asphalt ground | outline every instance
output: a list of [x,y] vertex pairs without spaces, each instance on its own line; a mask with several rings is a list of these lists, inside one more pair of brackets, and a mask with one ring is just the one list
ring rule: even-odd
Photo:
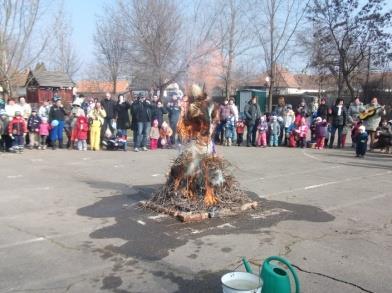
[[200,223],[185,224],[166,216],[138,207],[138,201],[150,198],[155,190],[164,182],[170,163],[177,155],[177,150],[163,150],[143,152],[85,152],[62,150],[26,151],[22,154],[0,154],[0,161],[0,292],[221,292],[220,278],[224,273],[234,270],[243,270],[240,257],[245,256],[254,264],[261,264],[266,257],[276,254],[285,257],[298,267],[303,292],[392,292],[392,156],[378,153],[368,153],[365,159],[355,158],[353,150],[325,150],[274,148],[219,147],[217,151],[233,164],[233,172],[245,190],[260,203],[260,207],[241,216],[223,219],[213,219]]

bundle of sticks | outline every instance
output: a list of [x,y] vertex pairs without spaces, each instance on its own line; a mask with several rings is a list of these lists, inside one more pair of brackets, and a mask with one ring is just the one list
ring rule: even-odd
[[241,190],[238,181],[233,177],[230,163],[226,160],[220,157],[210,154],[201,154],[189,148],[178,156],[174,161],[171,167],[165,184],[154,196],[150,202],[169,208],[173,208],[182,211],[207,211],[213,208],[229,208],[241,206],[245,203],[251,202],[250,198]]

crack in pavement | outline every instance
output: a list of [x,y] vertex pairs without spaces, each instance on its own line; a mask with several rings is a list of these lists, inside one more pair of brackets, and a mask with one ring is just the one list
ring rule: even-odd
[[6,224],[6,226],[16,231],[24,233],[38,238],[42,238],[55,245],[64,249],[80,251],[82,249],[80,249],[76,247],[68,246],[61,242],[47,236],[34,233],[30,232],[18,227],[12,225]]
[[[310,271],[304,269],[292,263],[290,264],[298,270],[304,273],[316,275],[322,277],[327,278],[336,282],[337,282],[352,286],[364,292],[371,293],[375,293],[375,292],[364,288],[361,286],[352,282],[351,282],[336,278],[337,277],[330,276],[322,273]],[[248,262],[254,265],[259,266],[260,263],[262,263],[262,260],[252,259],[248,259]]]
[[18,289],[7,291],[8,292],[36,292],[49,291],[51,292],[53,290],[67,289],[68,287],[63,286],[61,287],[56,287],[44,288],[28,289]]
[[309,271],[303,269],[297,265],[293,264],[290,264],[294,267],[300,271],[304,273],[316,275],[333,280],[334,281],[346,284],[357,288],[364,292],[371,293],[376,293],[373,291],[369,291],[371,290],[366,289],[361,286],[351,282],[336,278],[337,277],[330,276],[322,273]]

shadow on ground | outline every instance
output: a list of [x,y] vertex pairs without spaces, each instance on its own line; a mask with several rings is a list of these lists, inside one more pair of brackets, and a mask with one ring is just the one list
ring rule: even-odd
[[[132,257],[142,260],[159,260],[168,255],[170,250],[186,244],[188,240],[200,238],[207,235],[234,234],[246,234],[259,233],[260,229],[273,226],[281,221],[290,220],[296,220],[318,222],[332,221],[334,217],[315,206],[295,204],[285,202],[260,199],[254,192],[248,195],[259,202],[259,207],[244,214],[228,218],[214,218],[198,223],[182,223],[170,217],[162,218],[157,221],[154,217],[158,213],[138,207],[138,201],[150,199],[153,194],[161,185],[127,187],[132,193],[124,193],[117,195],[105,197],[93,204],[82,208],[77,211],[79,215],[92,218],[115,218],[116,224],[101,228],[91,233],[90,237],[94,239],[113,238],[118,238],[128,241],[119,247],[111,246],[107,247],[106,254],[111,252],[115,254],[120,253],[128,257]],[[98,189],[103,187],[124,191],[124,184],[117,185],[111,182],[87,182]],[[223,229],[219,227],[230,220],[230,229]]]
[[[170,254],[168,253],[176,248],[184,245],[190,240],[197,240],[199,246],[206,245],[200,238],[207,235],[234,234],[247,234],[260,233],[260,229],[270,227],[282,221],[289,220],[296,220],[316,222],[325,222],[334,220],[333,216],[314,206],[294,204],[285,202],[260,199],[255,193],[249,193],[250,197],[259,202],[259,207],[244,214],[228,218],[214,218],[198,223],[182,223],[172,217],[160,217],[158,213],[137,206],[140,200],[149,200],[161,185],[136,186],[128,186],[122,183],[104,182],[89,182],[87,184],[95,188],[113,191],[118,191],[118,195],[104,197],[94,204],[79,209],[77,213],[82,216],[93,218],[115,218],[115,224],[100,228],[90,234],[92,239],[102,239],[119,238],[125,240],[125,244],[118,246],[110,245],[102,249],[93,249],[93,251],[98,252],[101,258],[114,262],[112,274],[103,278],[101,289],[109,289],[115,292],[128,292],[119,288],[122,284],[121,278],[115,272],[125,270],[130,273],[139,266],[138,262],[158,261]],[[156,270],[149,272],[156,277],[168,280],[178,286],[177,292],[219,292],[221,289],[219,279],[225,272],[213,272],[205,271],[195,274],[190,278],[167,267],[160,269],[158,265]],[[130,263],[123,260],[129,258],[135,259]],[[196,258],[198,255],[190,255],[189,258]],[[224,224],[231,222],[226,229]],[[92,248],[91,241],[88,245]],[[122,260],[116,256],[122,256]]]

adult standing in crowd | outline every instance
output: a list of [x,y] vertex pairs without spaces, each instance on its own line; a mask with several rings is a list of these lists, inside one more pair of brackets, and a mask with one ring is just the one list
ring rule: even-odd
[[49,113],[51,106],[51,102],[48,100],[47,100],[43,102],[43,103],[39,108],[38,112],[38,116],[42,119],[44,117],[48,118],[49,117]]
[[50,138],[53,150],[57,149],[56,148],[56,142],[58,139],[58,146],[59,148],[63,148],[63,136],[64,124],[66,113],[60,98],[54,102],[56,103],[51,107],[51,108],[49,112],[49,123],[50,121],[52,127],[50,135]]
[[232,109],[229,104],[229,100],[226,98],[223,103],[224,104],[220,105],[220,123],[216,131],[217,131],[217,135],[216,139],[219,140],[219,141],[222,145],[224,141],[224,136],[225,126],[227,121],[234,113]]
[[101,128],[101,140],[104,136],[107,128],[109,127],[109,129],[113,134],[115,130],[113,126],[115,117],[116,117],[116,104],[112,99],[112,97],[110,93],[106,93],[105,99],[101,102],[101,107],[105,110],[106,116],[104,120],[103,124]]
[[371,100],[370,104],[368,104],[364,107],[364,111],[370,111],[371,109],[375,113],[365,120],[364,121],[364,125],[366,129],[366,131],[370,137],[370,151],[372,151],[374,144],[376,136],[376,131],[381,121],[381,116],[386,114],[385,109],[385,108],[381,106],[378,102],[377,97],[373,97]]
[[277,123],[278,121],[280,128],[279,126],[280,131],[278,139],[279,146],[284,140],[284,115],[286,111],[287,107],[286,104],[285,97],[282,96],[278,98],[278,105],[273,114],[276,116],[277,116]]
[[[27,103],[25,98],[26,97],[23,96],[19,97],[19,104],[21,111],[23,119],[26,121],[26,125],[27,123],[32,111],[31,105]],[[30,131],[28,129],[28,133],[26,136],[25,141],[26,145],[29,145],[30,143],[30,137],[29,133]]]
[[307,118],[308,116],[308,107],[305,100],[303,99],[302,99],[298,107],[297,108],[297,115],[300,115],[301,119],[302,117]]
[[359,97],[355,97],[354,101],[350,103],[348,110],[348,121],[351,123],[356,123],[358,120],[359,122],[359,114],[365,110],[365,108],[363,104],[360,100]]
[[247,128],[247,146],[250,147],[251,145],[256,146],[256,124],[259,119],[260,119],[261,115],[261,111],[259,106],[257,102],[257,97],[255,96],[251,98],[251,100],[245,105],[244,109],[245,121]]
[[323,120],[327,120],[328,116],[328,110],[329,108],[327,104],[326,103],[326,97],[322,97],[324,98],[321,98],[320,103],[317,110],[317,117],[321,117],[322,119]]
[[26,123],[31,114],[32,110],[31,106],[26,101],[26,100],[24,96],[20,96],[22,97],[19,97],[19,105],[22,113],[22,117],[25,119]]
[[15,116],[15,112],[21,112],[21,108],[19,104],[16,104],[16,102],[14,98],[9,98],[7,102],[7,105],[5,106],[5,110],[9,118],[10,119],[11,119]]
[[236,141],[237,139],[237,134],[235,130],[235,126],[239,119],[239,111],[237,105],[235,104],[235,100],[232,98],[231,97],[229,101],[229,105],[231,108],[232,112],[234,116],[234,124],[233,137],[233,141]]
[[339,98],[336,101],[335,106],[332,107],[330,112],[331,120],[331,134],[329,142],[329,148],[333,148],[334,138],[335,138],[336,130],[338,130],[338,139],[337,148],[341,148],[342,144],[342,140],[341,142],[343,127],[345,126],[347,117],[346,109],[345,108],[343,99]]
[[130,110],[131,118],[131,128],[133,135],[133,145],[135,149],[136,147],[137,139],[138,127],[136,114],[137,108],[137,102],[138,104],[141,98],[141,95],[139,94],[133,101],[131,104]]
[[129,102],[125,100],[124,95],[120,94],[118,97],[117,106],[116,104],[117,122],[117,134],[121,136],[127,137],[127,129],[130,129],[131,127],[130,119],[129,114],[129,110],[131,106]]
[[101,129],[104,124],[106,113],[102,106],[100,102],[96,102],[94,108],[89,112],[88,117],[90,121],[90,144],[91,150],[96,151],[100,150],[100,144],[101,140],[100,140],[102,129]]
[[146,101],[144,97],[140,96],[132,105],[132,112],[134,116],[132,119],[136,118],[135,122],[137,126],[137,131],[136,142],[134,145],[134,151],[139,153],[139,150],[147,151],[147,141],[150,130],[152,114],[152,107],[149,101]]
[[172,96],[172,101],[168,103],[167,108],[170,127],[172,129],[173,133],[172,137],[171,138],[171,145],[175,145],[177,141],[177,123],[178,123],[181,111],[181,102],[178,98],[176,94]]

